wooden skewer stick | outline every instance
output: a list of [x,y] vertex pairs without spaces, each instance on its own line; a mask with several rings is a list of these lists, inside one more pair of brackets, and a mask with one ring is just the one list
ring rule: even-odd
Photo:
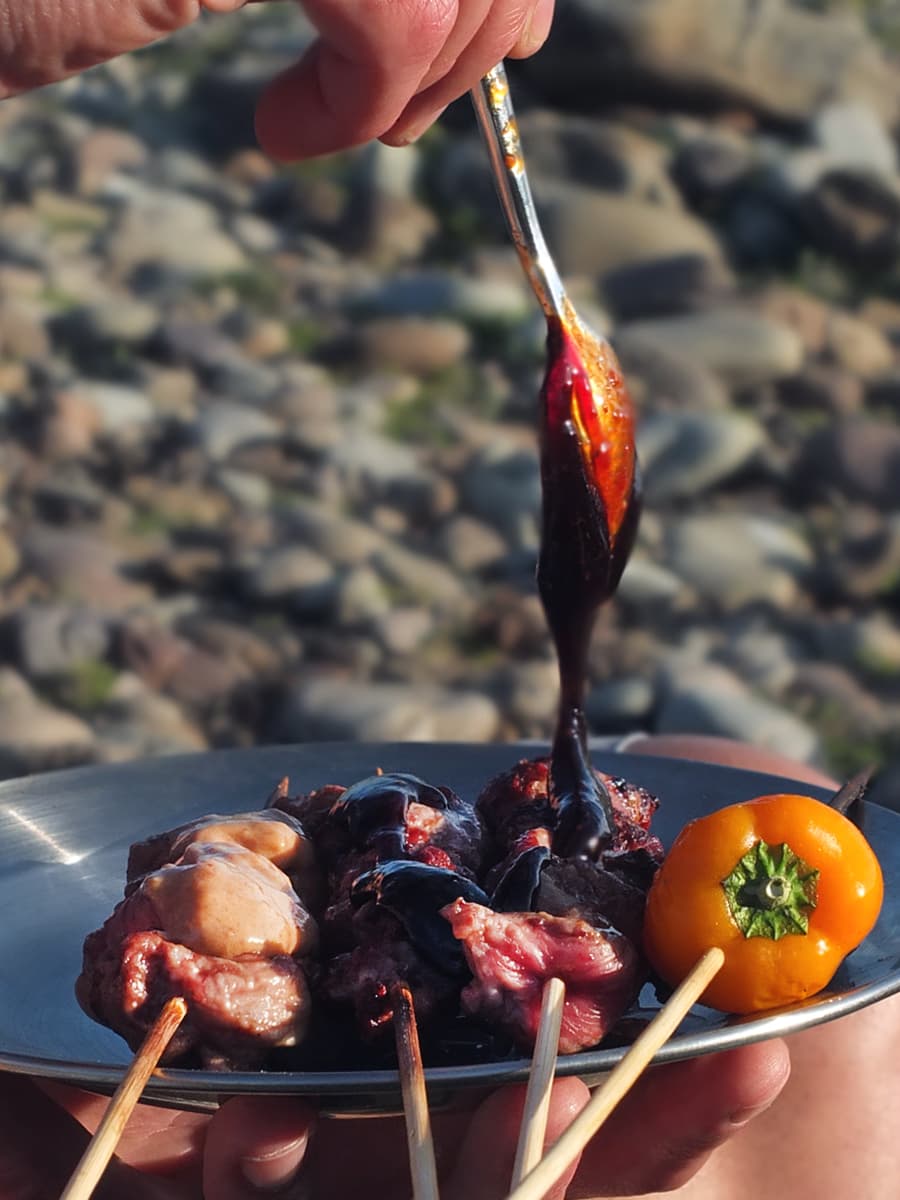
[[395,1035],[399,1064],[414,1200],[438,1200],[438,1181],[424,1073],[412,995],[408,987],[398,983],[391,988]]
[[561,1136],[538,1165],[508,1196],[506,1200],[540,1200],[581,1152],[606,1119],[636,1081],[656,1053],[674,1033],[684,1017],[725,962],[722,949],[712,948],[706,952],[601,1086],[572,1124]]
[[187,1012],[187,1005],[183,998],[174,997],[166,1003],[138,1051],[121,1083],[112,1097],[103,1117],[59,1200],[89,1200],[115,1151],[124,1129],[151,1075]]
[[548,1118],[551,1092],[558,1053],[558,1045],[565,1001],[565,986],[559,978],[550,978],[544,986],[540,1019],[530,1073],[511,1183],[514,1190],[538,1164],[542,1156]]

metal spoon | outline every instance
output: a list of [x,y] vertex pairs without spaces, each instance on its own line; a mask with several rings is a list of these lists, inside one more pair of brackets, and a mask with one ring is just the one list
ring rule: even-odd
[[497,192],[510,234],[525,273],[548,321],[549,371],[568,348],[578,359],[593,396],[593,436],[584,423],[591,423],[590,413],[574,414],[586,455],[594,457],[589,467],[609,516],[610,549],[615,541],[632,494],[640,488],[634,447],[632,409],[615,354],[609,342],[583,323],[571,303],[543,235],[531,191],[505,69],[502,61],[486,74],[470,94],[487,149]]
[[546,244],[537,215],[526,170],[505,67],[502,61],[485,75],[470,94],[489,155],[495,183],[508,228],[524,270],[547,317],[566,322],[574,315],[557,269]]
[[505,70],[502,62],[486,74],[471,94],[488,153],[501,205],[521,263],[548,322],[548,363],[541,399],[541,459],[543,526],[537,574],[538,589],[557,652],[560,680],[560,705],[550,764],[550,796],[558,815],[552,850],[566,856],[597,859],[615,839],[615,821],[609,796],[591,768],[587,747],[587,724],[583,709],[590,636],[599,607],[613,595],[633,544],[640,507],[640,483],[635,452],[632,407],[612,347],[582,323],[569,300],[540,228],[531,192]]

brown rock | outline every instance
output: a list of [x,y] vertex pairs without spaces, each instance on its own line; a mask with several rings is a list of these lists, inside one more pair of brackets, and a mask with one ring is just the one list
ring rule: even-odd
[[107,127],[100,127],[93,130],[75,142],[77,189],[81,196],[91,196],[101,191],[110,178],[122,171],[141,166],[147,160],[146,146],[135,136],[122,129]]
[[16,542],[8,529],[0,528],[0,582],[5,582],[15,575],[21,565],[21,556]]
[[96,408],[76,390],[63,390],[55,393],[50,399],[48,412],[41,425],[41,453],[52,460],[58,460],[82,457],[90,451],[102,428],[102,418]]
[[761,299],[759,307],[769,317],[793,329],[799,336],[808,354],[818,354],[824,349],[827,341],[830,310],[824,302],[799,289],[779,284],[768,289]]
[[894,362],[893,348],[885,334],[867,322],[848,313],[831,312],[827,329],[827,344],[831,355],[837,363],[863,379],[870,379],[890,369]]
[[469,349],[470,338],[465,326],[452,320],[430,319],[412,317],[386,318],[369,321],[360,331],[359,338],[365,358],[372,364],[420,374],[429,373],[449,367],[463,359]]
[[15,359],[38,360],[49,356],[51,346],[44,324],[43,312],[24,301],[5,300],[0,303],[0,356]]
[[895,423],[856,418],[847,420],[817,432],[808,441],[802,456],[799,475],[811,491],[822,491],[837,486],[850,497],[868,502],[883,510],[894,511],[900,507],[900,429]]

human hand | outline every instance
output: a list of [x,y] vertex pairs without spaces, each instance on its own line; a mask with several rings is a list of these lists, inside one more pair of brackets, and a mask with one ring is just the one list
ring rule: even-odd
[[[471,88],[486,71],[503,57],[527,57],[540,47],[549,31],[555,0],[332,0],[302,0],[319,36],[300,62],[276,79],[261,96],[257,122],[262,147],[278,159],[292,160],[328,153],[375,138],[397,145],[412,141],[438,117],[448,104]],[[0,0],[0,99],[52,83],[114,57],[145,46],[192,23],[203,10],[221,14],[233,12],[250,0],[57,0]]]
[[[410,1194],[404,1126],[401,1119],[317,1121],[311,1107],[298,1099],[253,1097],[229,1100],[212,1119],[140,1106],[120,1143],[118,1156],[96,1194],[99,1200],[257,1200],[262,1191],[278,1188],[283,1200],[299,1197],[350,1200],[365,1191],[388,1200],[406,1200]],[[789,1061],[785,1044],[774,1041],[652,1070],[643,1077],[586,1150],[578,1167],[549,1194],[552,1199],[638,1195],[678,1187],[693,1175],[717,1147],[774,1100],[787,1079]],[[41,1091],[27,1080],[0,1076],[0,1200],[55,1200],[75,1165],[87,1136],[71,1114],[90,1130],[98,1123],[106,1101],[52,1084]],[[507,1088],[488,1097],[473,1112],[435,1114],[434,1125],[443,1200],[501,1200],[507,1193],[524,1099],[524,1088]],[[575,1078],[555,1082],[547,1138],[554,1141],[588,1100],[588,1089]]]

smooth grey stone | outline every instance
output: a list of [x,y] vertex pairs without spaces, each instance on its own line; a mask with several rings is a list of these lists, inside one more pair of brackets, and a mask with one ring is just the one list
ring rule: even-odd
[[754,695],[735,674],[722,667],[707,663],[689,664],[677,661],[663,668],[661,698],[654,729],[660,733],[696,733],[735,738],[804,761],[817,761],[821,751],[820,739],[814,729],[782,707]]
[[638,434],[638,451],[645,475],[646,494],[650,504],[658,504],[698,494],[728,479],[753,460],[766,440],[765,430],[751,417],[731,412],[664,412],[650,415],[640,424]]

